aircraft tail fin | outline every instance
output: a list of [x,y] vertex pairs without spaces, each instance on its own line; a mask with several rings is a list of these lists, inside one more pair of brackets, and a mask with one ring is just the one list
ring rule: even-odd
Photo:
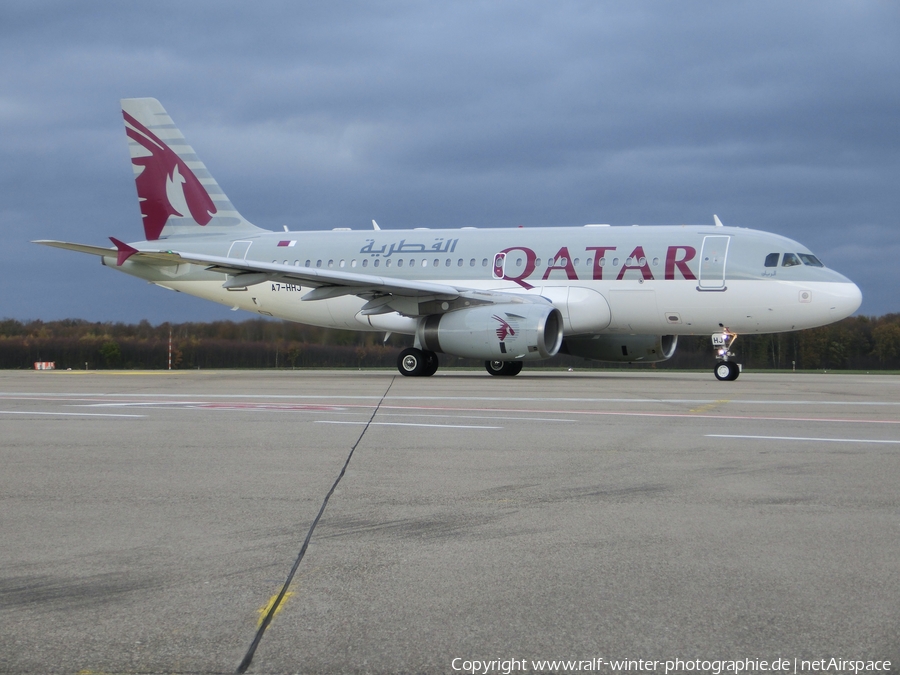
[[243,235],[242,231],[260,231],[239,214],[159,102],[152,97],[121,100],[123,114],[143,222],[146,240],[150,241],[174,235],[193,235],[208,233]]

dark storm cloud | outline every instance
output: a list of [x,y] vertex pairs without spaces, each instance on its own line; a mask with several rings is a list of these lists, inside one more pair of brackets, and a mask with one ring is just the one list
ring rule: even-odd
[[556,225],[709,222],[715,212],[727,223],[771,230],[800,240],[862,286],[865,314],[900,310],[890,290],[900,279],[893,264],[900,252],[897,229],[900,128],[900,45],[897,7],[887,2],[591,3],[484,2],[441,5],[430,3],[80,3],[7,3],[0,13],[0,110],[3,194],[5,316],[54,318],[65,316],[126,320],[237,317],[223,309],[117,277],[87,258],[25,244],[28,239],[48,237],[102,244],[108,235],[139,238],[139,219],[117,101],[128,95],[160,98],[240,211],[263,228],[367,227],[374,216],[383,227]]

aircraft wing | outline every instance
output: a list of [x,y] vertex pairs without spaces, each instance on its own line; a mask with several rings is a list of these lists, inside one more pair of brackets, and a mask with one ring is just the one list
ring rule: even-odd
[[50,240],[39,240],[34,243],[105,257],[116,256],[118,266],[129,259],[153,266],[168,266],[182,264],[194,264],[225,275],[223,287],[233,289],[269,282],[312,287],[301,299],[307,301],[326,299],[347,295],[356,295],[368,301],[361,311],[363,315],[381,314],[396,311],[408,316],[420,316],[443,313],[464,307],[493,304],[550,303],[541,296],[483,290],[437,283],[363,274],[327,269],[295,266],[194,253],[157,250],[143,252],[115,239],[116,248],[108,248]]

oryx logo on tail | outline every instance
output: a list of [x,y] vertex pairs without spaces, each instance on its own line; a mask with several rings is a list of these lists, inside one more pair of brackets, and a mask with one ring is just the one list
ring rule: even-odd
[[143,169],[135,178],[147,241],[158,239],[170,216],[186,217],[185,210],[200,225],[208,224],[217,210],[209,194],[194,173],[181,158],[158,137],[134,117],[123,110],[127,136],[150,152],[148,156],[132,157],[133,164]]

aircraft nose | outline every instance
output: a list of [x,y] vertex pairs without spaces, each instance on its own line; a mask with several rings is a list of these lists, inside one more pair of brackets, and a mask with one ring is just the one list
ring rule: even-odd
[[856,312],[860,306],[862,301],[862,292],[856,284],[850,282],[846,283],[836,284],[832,294],[832,302],[830,309],[834,321],[836,321],[849,316]]

